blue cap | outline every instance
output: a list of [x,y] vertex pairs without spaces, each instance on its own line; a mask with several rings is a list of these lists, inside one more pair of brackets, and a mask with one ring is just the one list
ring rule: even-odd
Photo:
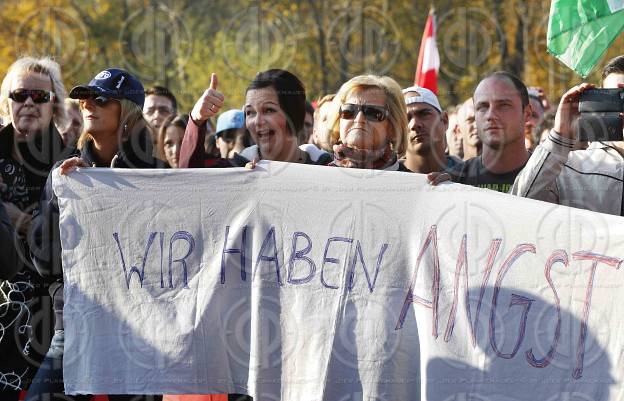
[[236,129],[245,127],[244,115],[243,111],[239,109],[231,109],[223,113],[218,117],[215,135],[217,136],[223,131],[230,129]]
[[83,99],[100,96],[105,96],[116,99],[127,99],[135,103],[141,108],[143,107],[145,96],[144,88],[140,81],[125,70],[114,68],[109,68],[99,73],[90,81],[88,85],[82,85],[74,87],[70,92],[69,97],[75,99]]

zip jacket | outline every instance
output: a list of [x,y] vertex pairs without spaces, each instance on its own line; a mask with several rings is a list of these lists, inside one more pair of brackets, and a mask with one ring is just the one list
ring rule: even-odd
[[586,150],[573,150],[575,141],[561,136],[551,130],[545,142],[538,146],[524,168],[517,177],[510,192],[515,195],[597,212],[615,215],[624,215],[623,205],[624,159],[620,153],[607,142],[592,142]]

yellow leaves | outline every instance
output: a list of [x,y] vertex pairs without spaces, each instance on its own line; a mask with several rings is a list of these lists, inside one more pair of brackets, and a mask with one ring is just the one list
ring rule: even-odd
[[[218,72],[228,107],[240,107],[244,99],[244,90],[256,72],[270,68],[283,68],[295,72],[304,82],[310,99],[335,91],[345,80],[362,73],[386,74],[393,77],[404,87],[412,83],[425,21],[432,0],[277,0],[252,2],[233,0],[190,1],[136,0],[10,0],[0,8],[0,75],[18,57],[25,54],[51,54],[61,62],[67,86],[86,81],[103,68],[114,66],[125,68],[139,76],[146,86],[161,84],[169,86],[180,99],[181,110],[189,109],[208,84],[210,72]],[[479,79],[488,72],[505,67],[523,69],[526,84],[543,86],[553,100],[578,78],[545,52],[545,43],[548,3],[541,0],[440,0],[435,2],[438,19],[438,45],[441,63],[440,96],[443,105],[450,105],[468,98]],[[604,59],[624,53],[624,40],[621,36]],[[594,83],[600,80],[596,71],[591,77]],[[502,58],[504,48],[507,58]]]

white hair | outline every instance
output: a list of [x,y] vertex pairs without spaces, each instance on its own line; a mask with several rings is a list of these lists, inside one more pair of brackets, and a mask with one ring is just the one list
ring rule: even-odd
[[6,75],[3,80],[0,89],[0,116],[10,121],[11,117],[9,109],[9,94],[12,82],[15,78],[24,73],[40,73],[49,76],[51,81],[52,90],[55,94],[53,102],[53,119],[57,127],[65,127],[67,124],[67,118],[64,103],[67,94],[62,79],[60,65],[49,57],[36,58],[32,57],[22,57],[13,63],[9,68]]

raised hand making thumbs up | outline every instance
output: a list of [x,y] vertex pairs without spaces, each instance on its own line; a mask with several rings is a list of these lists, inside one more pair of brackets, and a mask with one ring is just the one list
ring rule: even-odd
[[212,73],[209,87],[202,95],[195,104],[191,112],[191,118],[197,123],[205,121],[209,118],[215,116],[223,105],[224,95],[217,90],[218,81],[216,73]]

